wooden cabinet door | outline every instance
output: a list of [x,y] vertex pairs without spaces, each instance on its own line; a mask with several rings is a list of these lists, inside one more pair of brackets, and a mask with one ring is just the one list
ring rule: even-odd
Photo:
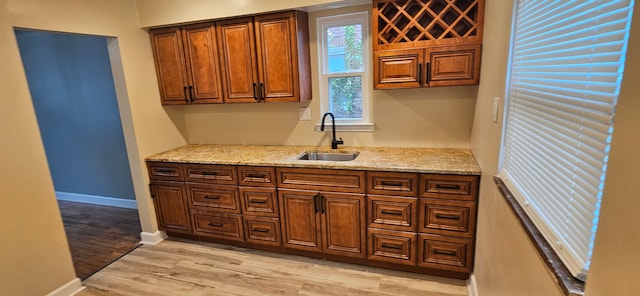
[[244,18],[234,19],[217,22],[217,28],[219,47],[223,77],[223,83],[225,91],[225,102],[257,102],[257,79],[255,50],[255,46],[253,24],[253,19],[249,16]]
[[349,194],[327,193],[322,192],[322,197],[322,234],[323,252],[326,253],[354,257],[365,257],[366,234],[365,219],[365,198],[363,194]]
[[294,16],[293,12],[285,12],[287,13],[272,14],[255,17],[256,54],[257,58],[259,83],[259,90],[261,99],[266,102],[298,101],[298,85],[296,82],[298,76],[297,59],[297,47]]
[[411,88],[423,87],[425,84],[425,69],[423,69],[424,55],[424,49],[410,49],[406,50],[380,51],[374,52],[374,89]]
[[150,31],[151,40],[153,53],[155,58],[155,63],[162,105],[182,104],[189,103],[188,93],[188,76],[184,56],[181,31],[179,27],[172,27],[160,29]]
[[191,83],[188,90],[192,103],[223,103],[220,76],[215,28],[213,23],[208,23],[204,25],[200,24],[183,28],[183,36],[185,44],[186,57],[189,79]]
[[316,202],[318,193],[313,191],[291,190],[282,189],[278,191],[280,205],[282,229],[283,245],[289,248],[319,252],[322,250],[321,241],[319,207]]
[[181,182],[169,182],[163,181],[161,182],[155,182],[151,184],[152,197],[154,198],[154,203],[159,229],[171,232],[191,234],[191,224],[188,211],[187,197],[186,197],[184,184]]
[[479,84],[481,43],[472,45],[460,45],[454,46],[429,48],[426,52],[426,61],[429,65],[427,73],[427,84],[432,87],[439,86],[468,85]]

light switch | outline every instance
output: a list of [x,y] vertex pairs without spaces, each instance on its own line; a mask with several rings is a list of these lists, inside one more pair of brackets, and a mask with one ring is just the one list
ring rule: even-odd
[[300,107],[299,110],[299,120],[304,121],[310,121],[311,119],[311,110],[310,106],[306,107]]
[[492,121],[495,123],[499,122],[498,121],[498,115],[500,102],[500,98],[499,97],[495,97],[493,98],[492,115]]

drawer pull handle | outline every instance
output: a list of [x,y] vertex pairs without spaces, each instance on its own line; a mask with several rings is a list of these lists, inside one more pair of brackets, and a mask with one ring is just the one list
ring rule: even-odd
[[213,196],[205,195],[203,198],[205,199],[216,200],[220,199],[220,196]]
[[266,233],[270,232],[269,229],[263,228],[252,228],[252,231],[255,232]]
[[434,249],[433,253],[436,254],[452,256],[457,256],[457,252],[455,251],[444,250]]
[[266,175],[260,174],[246,174],[247,178],[258,179],[265,179],[266,177]]
[[382,210],[381,213],[384,214],[393,215],[402,216],[404,212],[398,211]]
[[381,184],[381,185],[386,186],[400,187],[404,185],[403,184],[402,182],[386,181],[382,181]]
[[381,246],[383,248],[391,249],[402,250],[404,246],[395,244],[390,244],[382,243]]
[[267,200],[250,200],[249,203],[256,204],[266,204],[267,202]]
[[174,169],[154,169],[155,173],[165,174],[172,173],[176,173],[176,170]]
[[458,220],[460,220],[460,216],[445,214],[436,214],[435,217],[441,219]]
[[216,227],[220,227],[224,226],[224,224],[218,223],[213,223],[212,222],[208,223],[209,226]]
[[214,172],[205,171],[201,172],[201,175],[208,176],[214,176],[218,175],[218,172]]
[[439,189],[459,190],[461,189],[461,187],[460,185],[450,184],[436,184],[436,188]]

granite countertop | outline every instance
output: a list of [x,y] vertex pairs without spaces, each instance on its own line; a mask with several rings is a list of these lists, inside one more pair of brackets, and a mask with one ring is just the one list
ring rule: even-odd
[[345,152],[359,152],[357,158],[351,161],[330,161],[300,160],[296,158],[307,151],[317,151],[328,152],[332,150],[327,147],[299,146],[262,146],[240,145],[187,145],[153,155],[146,158],[147,161],[193,163],[212,164],[294,167],[365,170],[399,171],[406,172],[452,174],[479,175],[481,170],[473,155],[469,149],[436,148],[401,148],[379,147],[343,147],[332,151]]

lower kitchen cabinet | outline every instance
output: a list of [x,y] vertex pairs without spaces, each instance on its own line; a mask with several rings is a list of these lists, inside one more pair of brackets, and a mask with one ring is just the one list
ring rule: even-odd
[[436,269],[447,270],[456,272],[469,273],[471,270],[473,254],[473,242],[471,239],[420,233],[419,236],[419,257],[418,266]]
[[351,194],[296,190],[279,190],[279,197],[281,204],[281,211],[284,246],[290,248],[353,257],[365,257],[365,249],[366,235],[364,225],[365,217],[364,194]]
[[416,248],[417,234],[414,232],[404,232],[379,229],[369,229],[368,246],[368,259],[370,260],[412,266],[416,265]]
[[191,232],[191,225],[187,203],[187,197],[185,193],[185,186],[182,182],[156,181],[150,185],[151,193],[154,201],[155,211],[159,229],[170,232],[183,233],[187,234]]
[[243,218],[246,242],[259,244],[263,245],[280,246],[281,242],[280,219],[276,218],[253,216],[244,216]]
[[472,272],[477,210],[478,175],[437,174],[281,167],[217,165],[212,164],[148,162],[151,185],[159,228],[173,235],[186,235],[192,238],[268,250],[357,263],[464,279]]
[[192,210],[191,214],[193,222],[193,233],[199,235],[227,240],[244,241],[244,235],[242,219],[241,215],[235,214],[220,213],[198,210]]
[[365,217],[365,198],[364,194],[349,194],[327,193],[322,192],[321,195],[321,211],[323,252],[338,255],[343,255],[353,257],[365,257],[366,234]]
[[319,210],[317,200],[317,192],[294,190],[279,190],[278,194],[281,212],[283,237],[283,246],[290,248],[317,252],[321,252],[321,234]]

